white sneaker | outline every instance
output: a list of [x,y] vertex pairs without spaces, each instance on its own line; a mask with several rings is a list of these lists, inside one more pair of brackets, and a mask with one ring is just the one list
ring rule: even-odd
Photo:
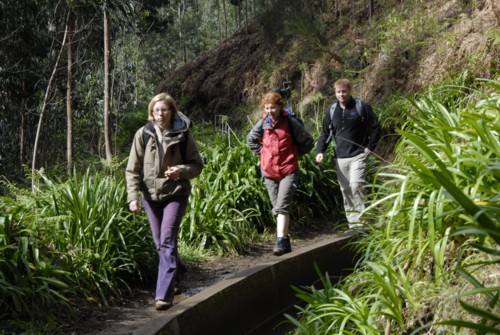
[[161,300],[157,300],[155,303],[155,306],[156,310],[160,311],[162,310],[166,310],[172,307],[173,304],[170,302],[165,301]]
[[351,223],[348,225],[350,229],[355,229],[364,227],[363,226],[363,224],[361,223],[352,223],[351,225]]

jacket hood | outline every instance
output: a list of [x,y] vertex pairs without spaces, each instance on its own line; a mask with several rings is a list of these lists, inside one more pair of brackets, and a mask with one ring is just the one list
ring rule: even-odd
[[192,123],[188,117],[184,114],[182,112],[178,111],[176,115],[176,116],[172,122],[172,125],[168,132],[178,133],[179,132],[184,132],[189,129],[192,125]]

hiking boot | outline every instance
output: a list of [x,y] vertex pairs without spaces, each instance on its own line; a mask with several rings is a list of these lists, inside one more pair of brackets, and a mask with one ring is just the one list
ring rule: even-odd
[[157,300],[155,304],[155,306],[156,310],[160,311],[162,310],[166,310],[172,307],[173,306],[172,302],[168,302],[163,300]]
[[287,237],[278,237],[273,248],[273,254],[276,256],[280,256],[287,253],[291,252],[291,248],[290,239],[287,235]]

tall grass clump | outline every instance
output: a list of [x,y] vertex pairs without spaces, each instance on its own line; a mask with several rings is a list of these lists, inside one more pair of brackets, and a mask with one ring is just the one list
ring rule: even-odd
[[[261,175],[259,157],[253,154],[238,134],[232,133],[230,143],[221,137],[213,136],[206,137],[207,129],[204,134],[197,134],[200,150],[205,162],[205,166],[200,176],[192,181],[193,187],[189,205],[178,236],[183,243],[198,250],[212,250],[219,254],[228,252],[242,253],[249,242],[263,234],[275,230],[275,219],[272,214],[270,200]],[[314,218],[330,218],[334,209],[340,207],[340,193],[332,190],[332,184],[336,184],[336,176],[332,161],[319,166],[316,162],[312,153],[301,157],[300,165],[300,183],[291,212],[295,225],[311,225]]]
[[77,310],[92,305],[107,305],[111,299],[121,296],[131,282],[146,279],[156,267],[155,254],[147,251],[152,250],[148,222],[132,217],[126,207],[126,190],[123,177],[115,177],[100,173],[87,173],[80,175],[76,174],[67,181],[54,181],[42,175],[43,182],[36,193],[11,188],[12,194],[0,201],[0,312],[3,329],[50,328],[73,318]]
[[498,333],[499,319],[499,304],[500,178],[500,86],[498,81],[483,80],[468,86],[451,85],[433,87],[419,98],[409,100],[411,104],[403,110],[401,137],[395,150],[395,162],[378,173],[373,187],[377,191],[368,212],[376,214],[376,223],[368,235],[356,244],[363,256],[354,273],[335,288],[322,278],[325,293],[321,294],[322,299],[311,302],[311,296],[318,296],[317,289],[305,288],[298,291],[309,305],[299,310],[299,317],[287,317],[297,328],[294,334],[481,334]]
[[302,156],[299,160],[299,185],[294,196],[294,200],[291,213],[291,216],[295,223],[304,227],[314,225],[315,219],[318,219],[333,222],[340,219],[342,207],[342,197],[338,183],[332,155],[327,155],[321,165],[315,161],[315,155],[314,151]]
[[91,174],[89,170],[83,175],[75,175],[62,185],[46,179],[45,183],[51,196],[40,204],[44,207],[44,220],[53,223],[48,226],[56,250],[60,251],[59,260],[72,270],[79,285],[88,288],[87,297],[107,303],[107,295],[120,296],[118,288],[127,286],[126,280],[149,273],[154,257],[150,255],[151,245],[149,225],[131,214],[126,207],[126,190],[124,178],[111,176],[100,173]]
[[200,250],[209,249],[222,254],[227,251],[239,253],[243,251],[246,243],[251,240],[258,230],[265,226],[269,206],[265,189],[259,179],[258,168],[249,149],[242,142],[231,147],[221,142],[218,146],[207,146],[200,144],[201,151],[205,160],[205,166],[200,176],[193,180],[193,189],[188,208],[179,233],[180,240]]
[[27,212],[20,206],[9,208],[1,201],[0,207],[0,328],[6,330],[27,327],[30,322],[35,319],[35,314],[40,322],[48,324],[54,324],[55,314],[63,318],[71,316],[71,304],[67,296],[71,289],[71,273],[54,264],[50,256],[41,251],[47,248],[33,224],[33,218],[31,212]]

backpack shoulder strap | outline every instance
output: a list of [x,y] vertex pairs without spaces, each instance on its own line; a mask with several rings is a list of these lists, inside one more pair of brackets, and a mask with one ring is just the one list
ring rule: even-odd
[[292,138],[295,144],[294,128],[293,124],[293,121],[291,120],[292,116],[288,113],[283,116],[287,125],[287,127],[288,131],[292,137]]
[[329,112],[330,116],[330,122],[332,125],[333,121],[333,118],[334,112],[337,106],[338,102],[334,102],[330,108]]
[[333,135],[333,116],[338,103],[339,102],[336,102],[332,104],[329,111],[330,120],[329,125],[329,129],[328,136],[326,140],[326,144],[328,144],[332,141]]
[[186,163],[186,154],[187,146],[189,138],[189,130],[187,130],[185,134],[185,138],[184,141],[180,142],[179,145],[181,153],[184,163]]
[[359,116],[363,118],[363,117],[362,100],[358,98],[355,98],[355,107],[357,112]]
[[150,131],[154,134],[156,134],[156,131],[152,122],[148,122],[145,126],[143,130],[143,141],[144,147],[145,149],[151,137],[152,136],[148,133],[150,132],[145,131],[146,129]]

